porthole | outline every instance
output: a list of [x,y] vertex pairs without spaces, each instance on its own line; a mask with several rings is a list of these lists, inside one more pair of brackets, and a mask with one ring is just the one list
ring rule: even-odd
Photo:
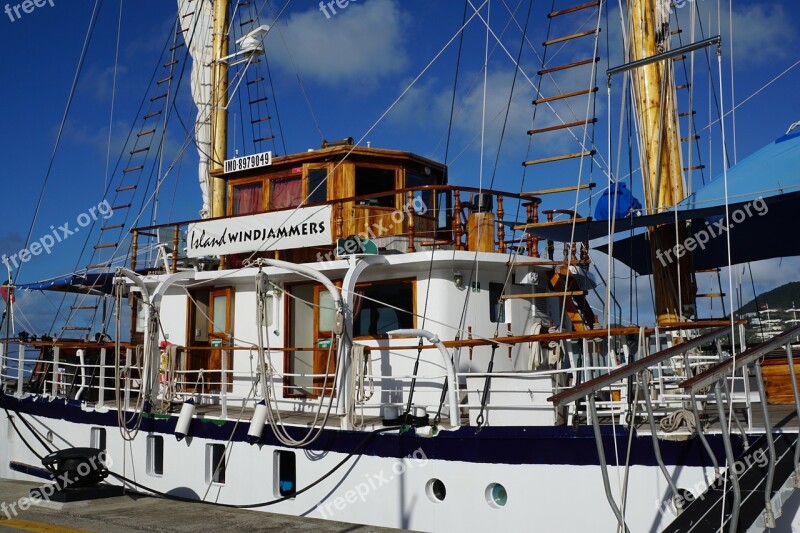
[[426,493],[430,500],[436,503],[439,503],[445,500],[446,494],[446,488],[443,482],[439,479],[434,478],[434,479],[429,480],[426,486]]
[[485,492],[485,496],[488,504],[495,508],[499,508],[505,506],[508,500],[508,495],[504,485],[497,483],[491,483],[487,488]]

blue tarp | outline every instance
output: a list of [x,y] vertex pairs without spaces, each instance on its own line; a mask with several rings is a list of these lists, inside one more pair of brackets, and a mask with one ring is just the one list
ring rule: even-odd
[[[635,198],[627,187],[624,182],[616,182],[603,192],[597,205],[594,219],[599,221],[608,220],[610,211],[614,210],[614,218],[619,219],[634,215],[640,215],[636,212],[641,210],[642,206],[638,199]],[[608,196],[612,196],[610,200]]]

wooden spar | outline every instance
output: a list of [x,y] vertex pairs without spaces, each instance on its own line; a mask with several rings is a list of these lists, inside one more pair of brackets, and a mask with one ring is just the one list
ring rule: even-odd
[[[685,198],[674,86],[671,61],[659,61],[643,65],[632,70],[633,90],[640,127],[640,154],[647,212],[655,214]],[[657,319],[659,324],[681,321],[682,308],[694,309],[695,302],[691,271],[691,257],[686,252],[677,258],[674,253],[668,257],[673,260],[664,260],[664,254],[685,238],[685,229],[676,234],[676,227],[670,224],[651,228],[651,250],[654,280]],[[664,26],[669,20],[656,10],[654,0],[630,0],[629,8],[631,27],[631,62],[646,59],[662,52],[668,36]]]
[[211,217],[226,216],[225,195],[226,188],[225,181],[220,177],[227,152],[227,119],[228,67],[227,62],[220,59],[227,57],[229,49],[228,38],[228,14],[229,0],[215,0],[213,4],[212,78],[211,106],[212,104],[211,121],[212,130],[211,139],[211,156],[209,164],[211,173],[217,172],[211,183],[212,195]]

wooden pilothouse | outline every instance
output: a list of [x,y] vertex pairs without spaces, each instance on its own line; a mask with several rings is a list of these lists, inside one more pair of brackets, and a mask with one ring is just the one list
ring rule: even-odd
[[[269,166],[223,174],[227,190],[227,216],[232,217],[262,213],[285,213],[290,225],[296,217],[300,222],[303,218],[291,212],[325,205],[330,206],[330,217],[323,232],[331,238],[314,246],[294,246],[293,242],[276,239],[273,246],[262,247],[256,242],[253,252],[289,261],[302,263],[334,258],[336,239],[356,235],[372,240],[379,248],[405,252],[423,241],[442,239],[441,232],[449,229],[449,221],[445,219],[449,198],[441,187],[447,184],[445,166],[408,152],[353,146],[351,139],[334,143],[326,143],[318,150],[274,158]],[[242,253],[227,259],[225,266],[235,267],[241,265]]]

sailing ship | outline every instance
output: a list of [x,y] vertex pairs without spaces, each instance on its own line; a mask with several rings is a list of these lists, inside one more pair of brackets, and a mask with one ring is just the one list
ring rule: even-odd
[[[680,141],[697,136],[692,110],[679,111],[678,66],[699,54],[722,52],[718,35],[684,41],[668,2],[631,0],[626,4],[624,61],[607,72],[640,150],[643,204],[634,201],[623,174],[602,159],[592,135],[598,120],[593,114],[601,83],[599,45],[606,1],[564,4],[550,10],[533,111],[532,143],[548,147],[547,135],[567,133],[580,148],[563,154],[537,153],[523,160],[524,171],[575,163],[575,185],[520,192],[453,184],[446,164],[408,151],[370,146],[350,138],[291,155],[260,151],[236,157],[227,150],[230,94],[254,85],[272,24],[261,24],[253,6],[233,5],[249,19],[233,25],[229,1],[180,1],[174,41],[155,93],[112,194],[115,215],[131,208],[152,136],[164,124],[179,63],[190,61],[203,206],[200,219],[130,226],[113,218],[105,221],[91,266],[64,278],[14,287],[80,294],[69,314],[89,310],[105,320],[96,338],[89,326],[66,326],[59,337],[7,339],[3,347],[0,432],[8,438],[0,454],[0,477],[49,480],[53,472],[38,466],[43,455],[85,446],[106,457],[110,484],[163,497],[421,531],[479,531],[499,526],[514,530],[688,531],[789,528],[794,516],[787,501],[800,481],[796,416],[800,399],[792,372],[793,402],[788,412],[767,404],[759,362],[764,354],[789,345],[800,332],[797,324],[752,348],[744,345],[743,324],[728,318],[699,318],[697,297],[722,298],[722,294],[697,294],[697,275],[778,252],[795,256],[794,244],[735,247],[791,213],[796,199],[800,133],[790,131],[690,195],[686,177],[702,167]],[[652,323],[616,324],[611,280],[600,281],[589,244],[604,238],[604,251],[653,281],[656,307]],[[575,196],[571,209],[548,208],[546,198],[565,193]],[[465,15],[464,24],[487,22],[485,2]],[[600,204],[594,217],[579,215],[585,194]],[[606,187],[585,180],[594,165],[604,169]],[[591,55],[560,63],[570,45]],[[84,302],[90,296],[111,303],[105,313]],[[724,238],[711,232],[719,223],[738,226]],[[588,110],[584,117],[561,118],[565,109]],[[566,75],[581,79],[582,88],[564,86]],[[268,99],[254,90],[251,105]]]

